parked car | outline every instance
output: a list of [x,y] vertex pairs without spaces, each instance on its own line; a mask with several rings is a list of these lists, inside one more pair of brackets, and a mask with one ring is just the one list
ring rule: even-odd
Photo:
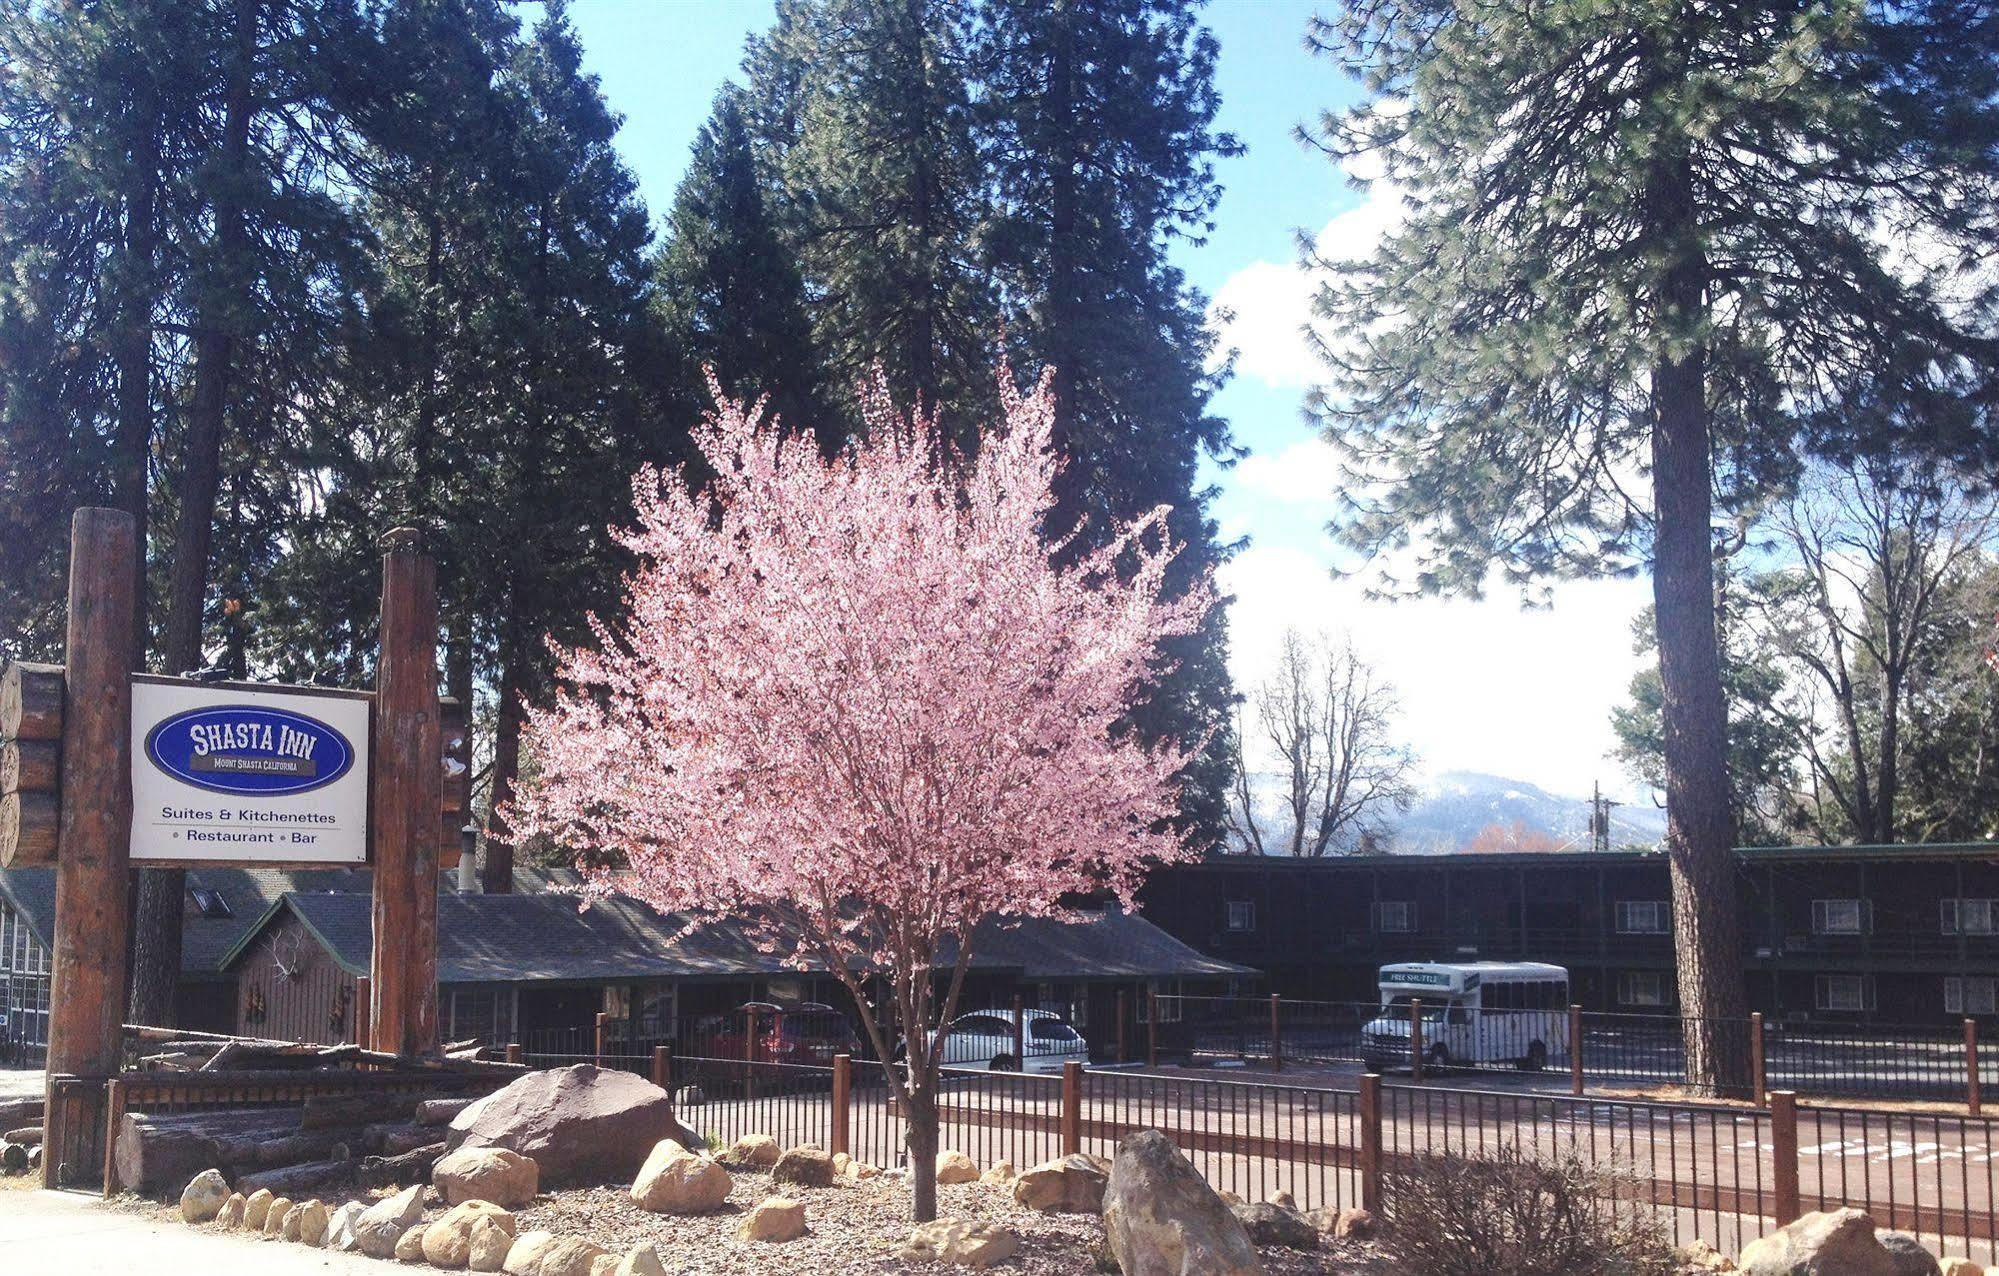
[[[837,1054],[859,1055],[860,1043],[854,1026],[844,1013],[825,1003],[808,1002],[785,1005],[769,1002],[747,1002],[729,1014],[710,1016],[696,1023],[690,1052],[707,1058],[826,1067]],[[754,1020],[755,1040],[746,1041]]]
[[954,1019],[943,1035],[942,1062],[945,1067],[1040,1073],[1060,1072],[1066,1062],[1088,1062],[1087,1041],[1059,1016],[1042,1010],[1024,1010],[1021,1014],[1019,1049],[1025,1058],[1016,1056],[1015,1025],[1011,1008],[970,1012]]

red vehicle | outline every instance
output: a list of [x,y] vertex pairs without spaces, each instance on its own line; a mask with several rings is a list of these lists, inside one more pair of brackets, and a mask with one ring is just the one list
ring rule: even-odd
[[727,1014],[706,1017],[695,1025],[694,1052],[707,1058],[826,1067],[837,1054],[859,1055],[859,1039],[851,1022],[843,1013],[824,1003],[807,1002],[788,1005],[766,1002],[748,1002]]

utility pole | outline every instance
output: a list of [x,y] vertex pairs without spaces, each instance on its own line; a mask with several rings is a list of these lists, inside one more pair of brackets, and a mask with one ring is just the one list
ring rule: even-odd
[[1600,782],[1593,782],[1593,795],[1591,800],[1590,833],[1592,851],[1601,853],[1610,851],[1610,811],[1621,803],[1605,798],[1601,793]]

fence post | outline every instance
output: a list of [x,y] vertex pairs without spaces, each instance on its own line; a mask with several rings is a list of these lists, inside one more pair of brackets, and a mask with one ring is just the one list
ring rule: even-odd
[[1409,1032],[1411,1075],[1412,1082],[1419,1084],[1423,1081],[1423,1057],[1422,1002],[1420,998],[1412,998],[1409,1005]]
[[507,1044],[505,1052],[507,1063],[520,1066],[523,1062],[523,1049],[519,1042]]
[[1064,1064],[1062,1076],[1060,1125],[1061,1152],[1064,1156],[1081,1152],[1081,1110],[1083,1079],[1083,1067],[1080,1063],[1072,1061]]
[[604,1065],[607,1052],[607,1027],[608,1017],[607,1012],[600,1011],[595,1014],[593,1043],[595,1064],[600,1068]]
[[1976,1020],[1967,1016],[1964,1020],[1964,1047],[1965,1051],[1967,1104],[1969,1115],[1976,1116],[1981,1115],[1982,1102],[1977,1031]]
[[671,1082],[672,1076],[670,1046],[659,1044],[654,1046],[652,1053],[651,1074],[652,1083],[657,1087],[671,1094],[672,1088]]
[[[103,1198],[108,1200],[114,1197],[118,1191],[115,1151],[118,1129],[127,1106],[126,1083],[122,1078],[114,1078],[108,1083],[102,1171]],[[50,1153],[44,1148],[44,1157]]]
[[1127,1059],[1126,1019],[1128,1010],[1126,990],[1121,987],[1116,990],[1115,1001],[1116,1029],[1115,1033],[1116,1063],[1121,1066]]
[[851,1097],[851,1056],[842,1052],[832,1057],[830,1153],[836,1155],[844,1153],[851,1154],[850,1139]]
[[1022,997],[1016,992],[1011,1001],[1012,1016],[1011,1035],[1012,1050],[1016,1069],[1025,1074],[1025,1050],[1024,1009]]
[[1147,1028],[1146,1065],[1149,1071],[1156,1071],[1158,1067],[1158,1030],[1159,1004],[1156,990],[1148,987],[1146,994],[1147,998]]
[[1790,1090],[1769,1092],[1773,1170],[1774,1220],[1780,1227],[1796,1220],[1802,1214],[1800,1197],[1796,1094]]
[[1573,1003],[1569,1006],[1568,1021],[1568,1039],[1572,1095],[1581,1096],[1585,1091],[1582,1025],[1582,1006]]
[[1281,1072],[1283,1068],[1283,1055],[1281,1025],[1281,1003],[1279,995],[1272,993],[1269,999],[1270,1030],[1272,1070]]
[[1368,1073],[1359,1078],[1359,1168],[1361,1183],[1361,1206],[1377,1216],[1381,1210],[1382,1144],[1381,1078],[1378,1074]]
[[754,1072],[755,1050],[758,1033],[760,1015],[757,1009],[752,1008],[747,1011],[744,1049],[743,1092],[746,1101],[754,1099]]
[[1765,1024],[1762,1012],[1752,1012],[1750,1019],[1752,1080],[1755,1106],[1760,1107],[1767,1106],[1767,1078]]

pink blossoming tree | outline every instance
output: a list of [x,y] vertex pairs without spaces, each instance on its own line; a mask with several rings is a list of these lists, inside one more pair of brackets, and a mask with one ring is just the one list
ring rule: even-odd
[[[620,852],[630,872],[596,876],[592,888],[633,896],[664,911],[747,924],[801,967],[825,969],[844,983],[906,1114],[916,1220],[935,1217],[939,1043],[931,1030],[954,1017],[977,926],[991,918],[1062,918],[1076,893],[1107,892],[1127,904],[1149,865],[1185,853],[1167,828],[1187,750],[1142,746],[1119,726],[1136,695],[1161,673],[1160,640],[1193,632],[1212,599],[1206,587],[1167,601],[1162,509],[1071,564],[1045,534],[1056,468],[1048,378],[1023,396],[1003,374],[1005,422],[964,459],[940,444],[932,420],[897,413],[881,385],[866,387],[864,438],[829,462],[806,432],[787,434],[757,409],[723,401],[696,436],[712,478],[695,491],[683,475],[644,471],[635,480],[637,526],[620,537],[635,559],[621,619],[594,621],[595,645],[559,654],[565,690],[527,725],[531,780],[516,804],[520,826],[576,850]],[[863,982],[884,978],[891,1021],[876,1014]],[[906,1038],[905,1067],[887,1063]]]

